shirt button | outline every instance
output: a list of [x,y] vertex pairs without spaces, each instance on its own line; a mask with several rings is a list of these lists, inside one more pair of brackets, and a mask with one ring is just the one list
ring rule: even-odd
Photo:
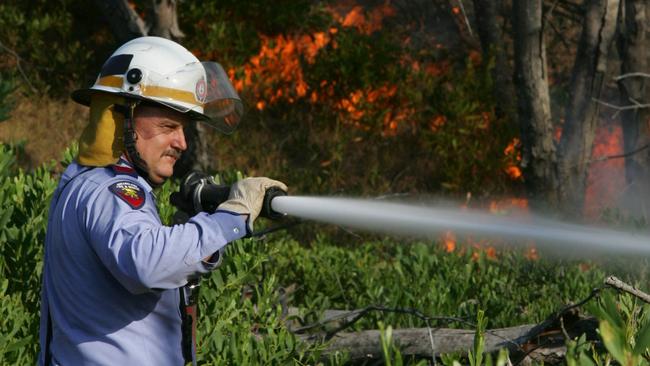
[[239,233],[239,228],[234,228],[233,231],[236,235],[237,234]]

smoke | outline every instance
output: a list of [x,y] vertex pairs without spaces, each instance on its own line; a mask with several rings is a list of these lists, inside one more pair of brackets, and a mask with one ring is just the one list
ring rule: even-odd
[[565,223],[528,215],[513,218],[491,215],[476,211],[445,208],[437,206],[427,207],[382,201],[340,198],[287,196],[275,198],[272,202],[273,210],[296,217],[358,229],[388,234],[406,235],[410,237],[437,238],[446,231],[451,230],[458,234],[503,239],[510,239],[512,244],[529,245],[532,239],[538,247],[562,254],[570,253],[582,257],[593,257],[604,254],[650,256],[650,236],[641,235],[606,229]]

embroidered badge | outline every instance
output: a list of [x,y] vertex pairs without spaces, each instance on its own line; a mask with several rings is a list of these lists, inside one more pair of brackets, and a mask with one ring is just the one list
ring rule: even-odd
[[109,186],[109,190],[115,194],[123,200],[133,208],[137,209],[141,208],[144,204],[145,200],[145,196],[143,191],[138,185],[128,181],[120,181]]

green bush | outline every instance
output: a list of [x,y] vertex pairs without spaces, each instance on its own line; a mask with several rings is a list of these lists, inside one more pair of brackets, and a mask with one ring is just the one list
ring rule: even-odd
[[[0,3],[0,40],[4,46],[10,49],[18,55],[20,61],[4,50],[0,51],[0,68],[6,72],[11,71],[18,81],[25,82],[15,66],[16,62],[20,62],[26,77],[39,94],[47,94],[66,97],[69,90],[87,85],[94,80],[100,67],[115,46],[113,38],[104,23],[98,10],[91,2],[72,0],[57,0],[53,1],[41,0],[33,1],[7,0]],[[25,91],[31,92],[30,88],[24,88]]]

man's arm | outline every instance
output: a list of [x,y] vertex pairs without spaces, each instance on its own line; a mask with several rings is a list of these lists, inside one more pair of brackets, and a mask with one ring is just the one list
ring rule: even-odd
[[176,288],[185,285],[188,278],[206,272],[215,267],[213,263],[204,263],[228,243],[246,235],[246,216],[225,212],[217,212],[213,214],[201,213],[191,218],[186,224],[167,227],[161,224],[153,202],[146,202],[141,208],[135,209],[108,189],[103,187],[92,202],[87,205],[86,218],[87,237],[102,262],[115,278],[132,293],[141,293],[156,289]]

